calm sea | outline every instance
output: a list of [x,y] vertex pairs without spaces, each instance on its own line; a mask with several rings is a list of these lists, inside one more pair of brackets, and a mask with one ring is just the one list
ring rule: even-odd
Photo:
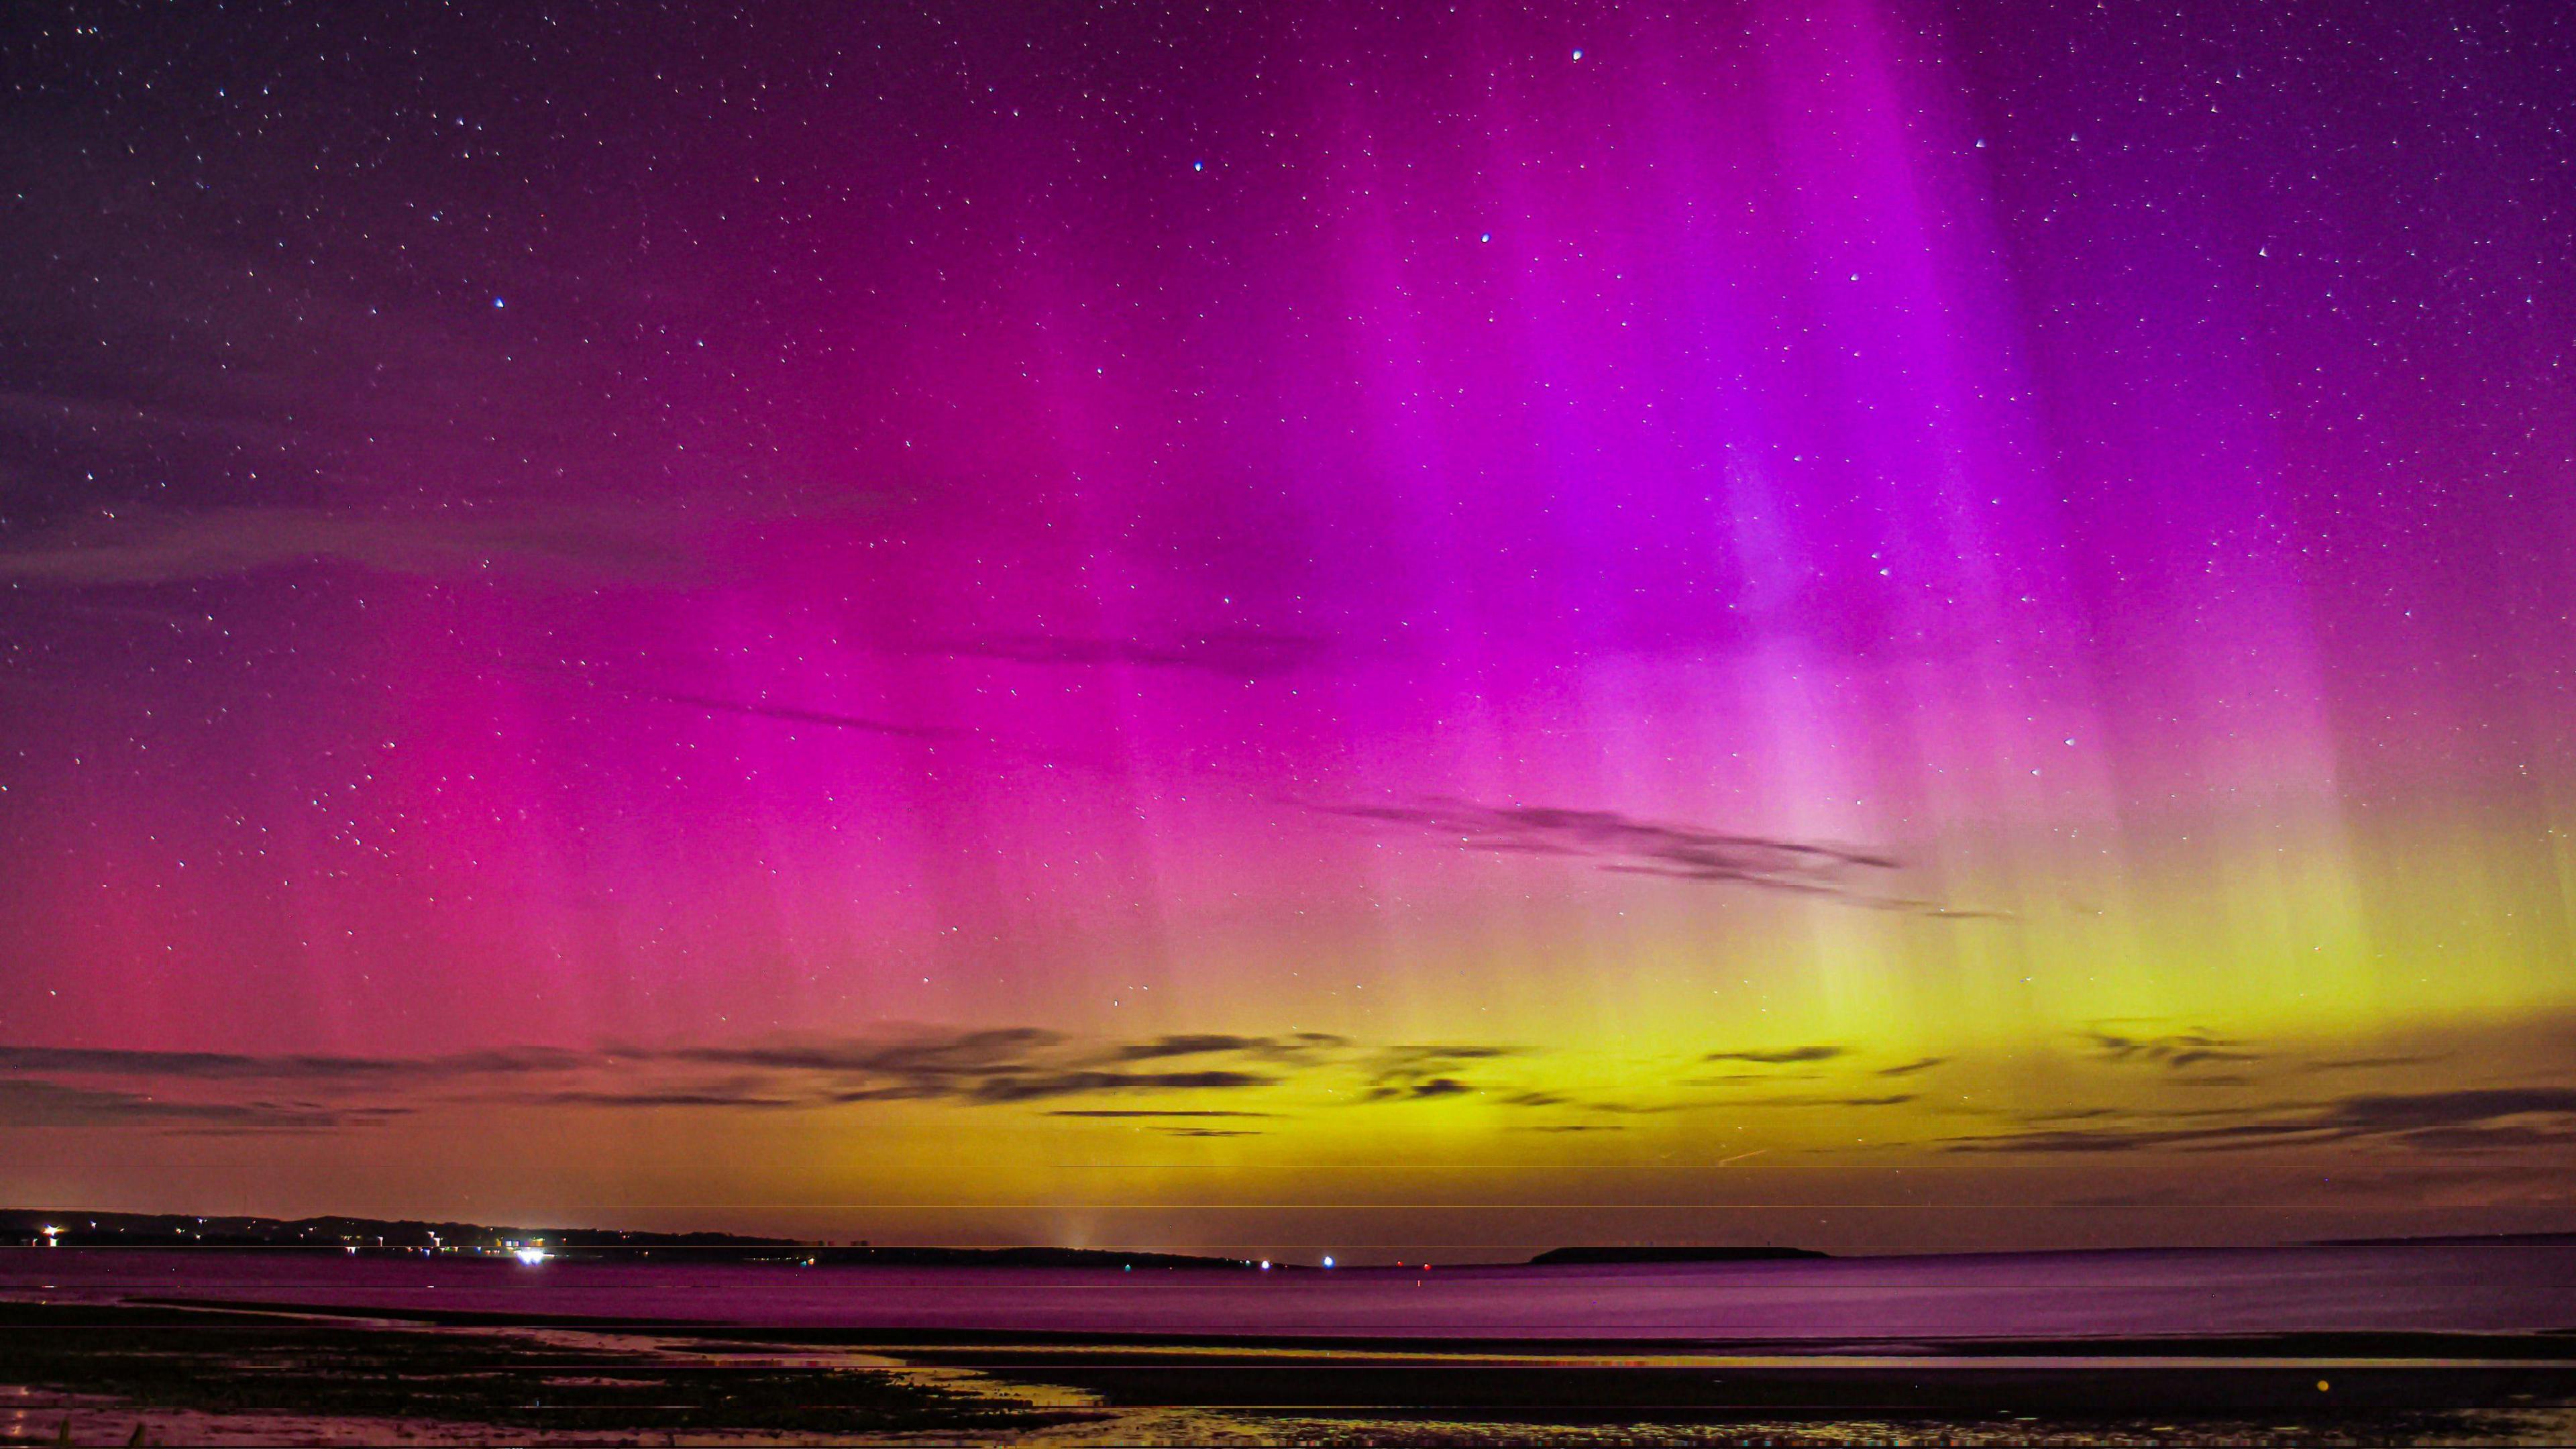
[[768,1326],[959,1328],[1149,1334],[1869,1340],[1938,1337],[2069,1337],[2339,1330],[2541,1331],[2576,1328],[2576,1246],[2237,1249],[1869,1258],[1708,1265],[1377,1269],[1286,1272],[913,1269],[732,1262],[554,1261],[531,1267],[503,1258],[373,1256],[296,1250],[0,1249],[0,1292],[97,1299],[150,1295],[394,1308],[684,1319]]

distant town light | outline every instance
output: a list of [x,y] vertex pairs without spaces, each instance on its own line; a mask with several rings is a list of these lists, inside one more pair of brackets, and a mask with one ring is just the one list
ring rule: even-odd
[[550,1255],[542,1246],[530,1246],[515,1249],[514,1256],[522,1265],[537,1266],[547,1261]]
[[1322,1266],[1327,1269],[1331,1269],[1335,1266],[1335,1262],[1332,1256],[1325,1256],[1322,1261]]

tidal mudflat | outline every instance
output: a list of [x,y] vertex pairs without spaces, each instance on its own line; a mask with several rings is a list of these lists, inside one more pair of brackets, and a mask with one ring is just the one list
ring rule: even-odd
[[2562,1318],[2568,1249],[2455,1251],[2391,1248],[1610,1268],[1381,1269],[1271,1276],[1096,1272],[806,1270],[780,1264],[492,1263],[273,1252],[29,1250],[0,1257],[0,1425],[5,1441],[315,1443],[1108,1443],[1364,1444],[2061,1442],[2550,1443],[2576,1436],[2576,1332]]

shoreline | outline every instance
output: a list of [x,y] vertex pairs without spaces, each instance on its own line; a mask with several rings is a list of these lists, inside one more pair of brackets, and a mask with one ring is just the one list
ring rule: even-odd
[[1516,1343],[1176,1338],[1150,1343],[1101,1335],[805,1329],[662,1321],[565,1322],[561,1316],[480,1314],[267,1304],[66,1303],[0,1296],[0,1443],[476,1444],[868,1444],[872,1443],[1360,1445],[1730,1443],[2100,1443],[2562,1442],[2576,1430],[2576,1332],[1884,1343]]

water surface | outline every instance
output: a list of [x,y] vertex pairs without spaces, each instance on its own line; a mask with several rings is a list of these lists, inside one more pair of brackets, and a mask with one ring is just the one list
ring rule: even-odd
[[499,1258],[374,1255],[302,1250],[128,1249],[0,1250],[0,1293],[77,1298],[163,1296],[380,1308],[691,1320],[759,1326],[1164,1334],[1440,1338],[1859,1340],[1983,1337],[2042,1338],[2343,1331],[2529,1332],[2576,1328],[2576,1245],[2537,1246],[2323,1247],[1904,1257],[1690,1265],[1380,1269],[1286,1272],[805,1266],[793,1262],[553,1261],[534,1267]]

